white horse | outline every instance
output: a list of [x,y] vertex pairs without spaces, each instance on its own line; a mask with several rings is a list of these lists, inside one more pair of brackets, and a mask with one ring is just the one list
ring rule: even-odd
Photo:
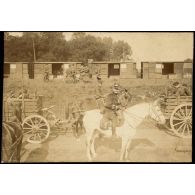
[[[122,146],[120,156],[120,161],[127,160],[128,155],[128,151],[127,151],[132,139],[135,135],[136,133],[136,129],[142,122],[145,117],[149,116],[154,120],[160,124],[165,124],[165,118],[161,111],[159,107],[158,100],[155,101],[150,103],[142,103],[138,104],[126,109],[124,112],[124,116],[125,120],[123,125],[121,127],[117,127],[116,130],[117,134],[122,138]],[[96,154],[94,146],[95,138],[101,135],[108,137],[112,137],[112,133],[111,129],[109,130],[101,130],[100,127],[100,121],[102,117],[102,115],[98,109],[94,109],[96,110],[87,111],[83,119],[83,124],[85,128],[86,132],[86,136],[87,154],[88,160],[91,161],[96,157]]]

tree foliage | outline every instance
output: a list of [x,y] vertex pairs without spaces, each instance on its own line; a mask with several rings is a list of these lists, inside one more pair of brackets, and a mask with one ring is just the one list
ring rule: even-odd
[[131,56],[132,52],[131,48],[127,42],[121,41],[113,42],[112,38],[108,37],[102,38],[90,35],[83,32],[77,32],[73,33],[72,38],[67,42],[63,33],[64,32],[24,32],[21,37],[11,35],[6,33],[4,39],[4,43],[5,55],[4,57],[5,61],[34,61],[34,49],[36,61],[78,61],[87,62],[88,59],[93,59],[94,61],[113,60],[119,60],[123,59],[127,56]]

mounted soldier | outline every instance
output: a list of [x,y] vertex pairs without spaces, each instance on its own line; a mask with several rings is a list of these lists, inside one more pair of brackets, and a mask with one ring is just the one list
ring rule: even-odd
[[124,121],[123,112],[124,107],[120,97],[122,92],[119,85],[116,83],[115,83],[112,88],[112,92],[105,98],[105,102],[104,106],[103,117],[100,123],[101,130],[102,129],[108,129],[109,125],[110,121],[111,122],[112,134],[113,138],[115,138],[117,137],[116,128],[117,126],[121,126],[122,125]]

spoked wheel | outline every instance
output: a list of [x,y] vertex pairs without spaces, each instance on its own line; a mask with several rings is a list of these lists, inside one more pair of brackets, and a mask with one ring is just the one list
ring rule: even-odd
[[45,141],[48,137],[50,132],[50,127],[48,121],[43,117],[39,115],[32,115],[25,118],[22,124],[24,133],[24,137],[27,137],[27,141],[30,143],[41,143]]
[[182,104],[176,107],[172,113],[171,115],[170,122],[171,127],[174,133],[178,136],[184,138],[191,138],[192,136],[192,104],[190,103],[185,103],[187,104]]

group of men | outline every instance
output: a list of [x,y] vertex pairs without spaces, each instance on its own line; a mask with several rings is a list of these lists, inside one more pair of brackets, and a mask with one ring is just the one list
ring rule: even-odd
[[72,66],[68,69],[67,69],[66,73],[66,77],[72,78],[73,82],[76,83],[80,81],[80,79],[83,79],[84,81],[85,77],[89,77],[88,78],[90,77],[90,73],[89,69],[87,65],[83,65],[78,69],[77,69],[73,66]]
[[191,96],[191,92],[187,84],[184,83],[182,84],[177,81],[175,82],[174,82],[166,88],[166,93],[165,91],[166,96],[170,96],[174,95],[178,97],[179,96]]

